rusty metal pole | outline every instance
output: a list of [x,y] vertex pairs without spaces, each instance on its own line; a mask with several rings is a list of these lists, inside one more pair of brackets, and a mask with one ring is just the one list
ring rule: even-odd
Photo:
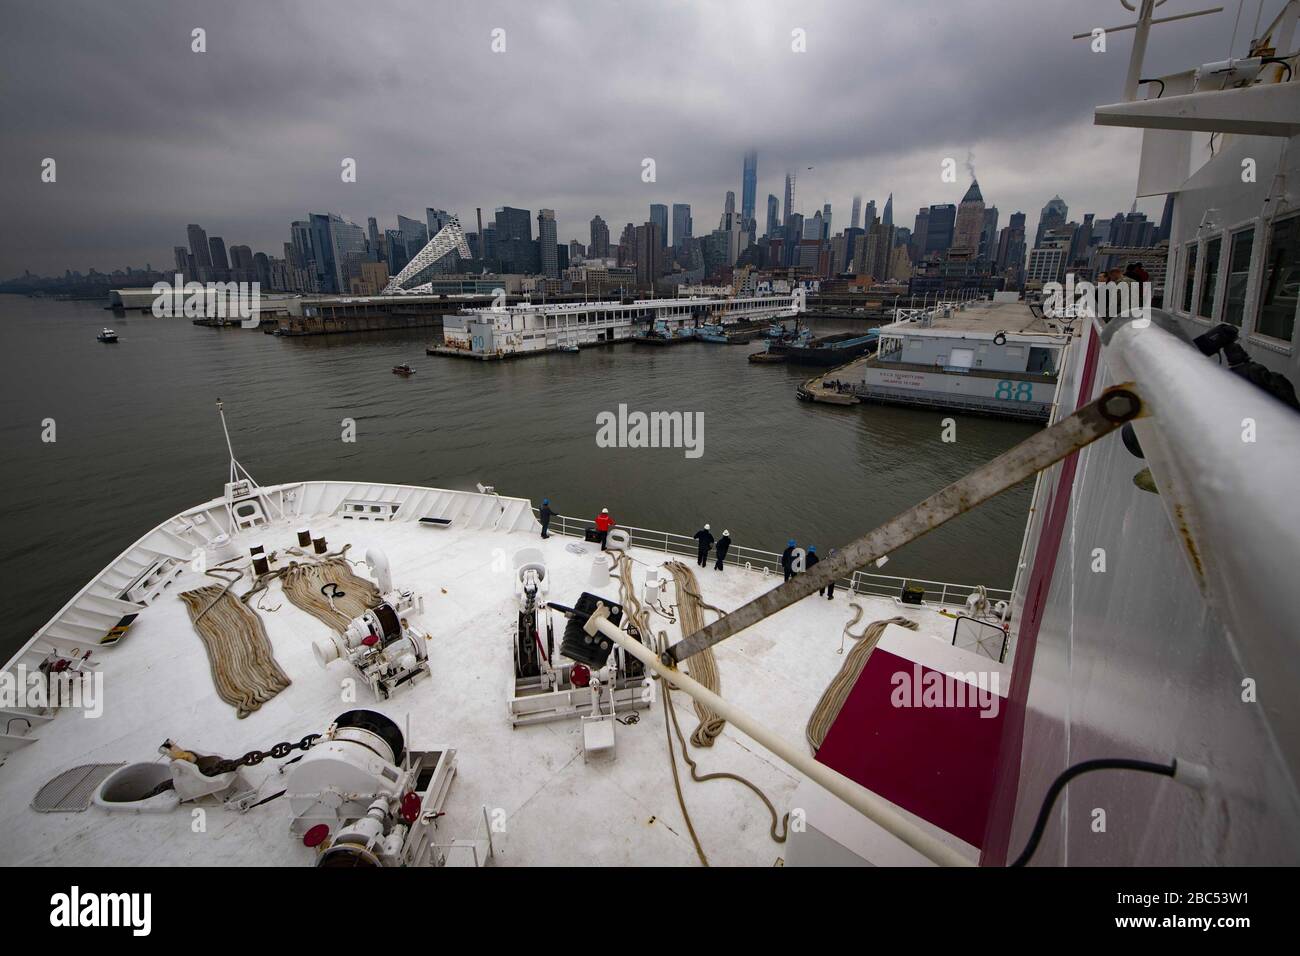
[[1113,387],[1092,402],[1016,446],[840,550],[837,556],[820,561],[813,571],[800,574],[672,645],[662,654],[663,663],[671,667],[799,601],[856,570],[861,569],[959,515],[966,512],[1104,436],[1141,414],[1143,404],[1130,385]]

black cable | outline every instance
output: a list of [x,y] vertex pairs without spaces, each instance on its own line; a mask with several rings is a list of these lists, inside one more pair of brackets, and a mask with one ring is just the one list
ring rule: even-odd
[[1155,83],[1159,84],[1160,88],[1156,98],[1159,99],[1164,95],[1165,89],[1165,82],[1161,79],[1157,78],[1139,79],[1139,84]]
[[1120,769],[1141,771],[1171,777],[1175,775],[1176,763],[1163,764],[1124,758],[1104,758],[1080,762],[1061,772],[1055,779],[1048,790],[1029,839],[1021,854],[1008,866],[1019,867],[1026,865],[1032,857],[1040,841],[1057,798],[1071,780],[1081,775],[1095,770]]

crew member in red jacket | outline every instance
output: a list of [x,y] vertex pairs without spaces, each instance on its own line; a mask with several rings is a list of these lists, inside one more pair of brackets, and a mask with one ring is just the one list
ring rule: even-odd
[[600,536],[600,544],[601,550],[605,550],[607,536],[609,532],[614,526],[614,521],[610,515],[607,508],[602,508],[601,512],[595,520],[595,526]]

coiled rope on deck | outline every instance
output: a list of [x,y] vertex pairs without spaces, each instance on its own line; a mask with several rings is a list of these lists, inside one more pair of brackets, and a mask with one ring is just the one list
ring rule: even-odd
[[915,622],[903,617],[896,617],[874,621],[860,634],[853,634],[851,629],[861,618],[864,610],[860,604],[854,602],[849,605],[855,609],[855,616],[844,626],[843,635],[857,642],[847,656],[839,671],[823,693],[812,713],[806,728],[806,738],[814,754],[820,749],[828,733],[886,628],[891,624],[914,630],[919,626]]
[[[679,619],[683,636],[695,633],[705,626],[703,610],[708,609],[722,616],[723,611],[704,602],[698,590],[698,584],[693,570],[682,562],[673,561],[664,565],[673,576],[678,597]],[[699,701],[694,701],[694,708],[699,722],[690,739],[696,747],[711,747],[725,729],[726,721]],[[692,656],[687,666],[689,675],[712,692],[719,693],[721,688],[720,674],[713,649],[709,647]]]
[[[279,576],[283,593],[291,603],[336,631],[342,632],[351,621],[382,601],[382,595],[373,583],[357,575],[352,571],[344,554],[340,553],[317,563],[294,563],[275,573]],[[336,586],[334,597],[328,596],[321,590],[331,584]]]
[[209,585],[179,594],[206,650],[214,684],[219,698],[236,708],[238,718],[245,718],[289,685],[291,681],[275,660],[271,645],[260,617],[229,592],[238,577],[222,585]]

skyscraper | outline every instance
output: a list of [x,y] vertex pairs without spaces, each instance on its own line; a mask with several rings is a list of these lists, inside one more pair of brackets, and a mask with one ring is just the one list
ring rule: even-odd
[[[407,260],[412,259],[424,248],[430,238],[426,224],[413,219],[400,215],[397,218],[399,232],[402,234]],[[346,292],[345,288],[340,292]]]
[[985,208],[978,253],[980,259],[991,261],[995,260],[997,249],[999,212],[996,206]]
[[946,252],[953,246],[956,208],[953,204],[930,205],[923,253],[926,258]]
[[981,233],[983,228],[985,206],[977,180],[973,180],[961,201],[957,212],[952,243],[952,248],[967,251],[973,257],[978,253]]
[[672,207],[672,233],[671,240],[674,247],[680,246],[683,240],[692,236],[693,225],[690,204],[674,203]]
[[444,210],[426,207],[426,215],[427,235],[431,239],[447,225],[451,218],[451,214]]
[[743,219],[747,221],[754,219],[756,199],[757,165],[757,150],[751,149],[744,154],[742,181],[742,201],[741,214]]
[[1036,247],[1040,245],[1047,230],[1057,228],[1066,222],[1068,214],[1068,207],[1058,194],[1051,199],[1042,209],[1037,227],[1034,245]]
[[831,233],[831,228],[832,208],[830,203],[825,203],[822,212],[822,234],[819,238],[823,240],[829,240]]
[[791,218],[794,214],[795,186],[795,175],[793,171],[788,171],[785,179],[784,202],[784,211],[782,224],[788,226],[791,222]]
[[638,285],[652,286],[663,273],[663,252],[664,244],[659,223],[654,221],[649,221],[635,229],[636,276]]
[[529,210],[510,207],[501,207],[495,210],[496,234],[496,254],[502,272],[530,274],[537,271],[535,254],[536,248],[532,239],[531,215]]
[[912,257],[915,262],[926,258],[926,248],[928,235],[929,207],[922,207],[915,218],[912,239]]
[[214,281],[227,281],[230,269],[223,237],[212,236],[208,238]]
[[877,208],[874,200],[869,200],[864,210],[863,226],[864,230],[869,231],[872,225],[877,219]]
[[329,218],[329,227],[334,267],[334,287],[341,295],[351,291],[351,278],[360,278],[360,263],[365,260],[365,234],[360,226],[342,219],[342,217],[331,214]]
[[765,231],[765,235],[770,238],[775,235],[780,225],[780,213],[779,200],[775,195],[769,194],[767,201],[767,226]]
[[650,204],[650,221],[660,227],[657,234],[661,244],[661,248],[667,244],[668,228],[668,207],[664,204]]
[[600,215],[595,215],[590,222],[590,245],[588,249],[589,256],[593,258],[604,258],[610,255],[610,236],[608,226]]
[[550,209],[540,209],[538,216],[538,257],[541,274],[549,278],[559,278],[558,255],[558,234],[554,211]]
[[891,191],[888,196],[882,216],[882,225],[889,227],[893,227],[893,200]]
[[188,224],[187,231],[190,253],[194,258],[197,274],[197,281],[206,282],[211,280],[211,260],[209,243],[205,232],[202,227],[196,224]]
[[854,195],[852,203],[850,228],[859,228],[860,223],[862,195]]
[[[329,293],[338,291],[335,285],[336,273],[330,227],[333,220],[341,218],[333,214],[309,214],[311,253],[309,260],[312,264],[317,292]],[[232,270],[237,267],[232,246],[231,253]]]
[[1002,230],[999,239],[995,268],[998,273],[1008,275],[1010,288],[1019,288],[1023,278],[1025,251],[1025,213],[1018,211],[1011,215],[1008,226]]

